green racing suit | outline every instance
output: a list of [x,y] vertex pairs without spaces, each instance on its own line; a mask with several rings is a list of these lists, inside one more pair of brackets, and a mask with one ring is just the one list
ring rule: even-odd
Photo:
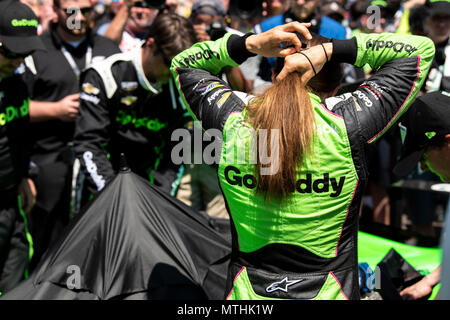
[[249,35],[241,37],[229,34],[218,40],[198,43],[173,58],[171,69],[179,90],[193,117],[200,122],[205,131],[217,130],[221,133],[217,172],[230,217],[232,237],[232,255],[228,273],[225,298],[233,299],[359,299],[357,248],[358,215],[362,194],[368,179],[367,147],[385,133],[408,108],[421,88],[434,56],[434,46],[431,40],[425,37],[391,34],[360,34],[347,40],[333,40],[333,53],[331,59],[337,62],[351,63],[359,67],[369,64],[376,72],[353,92],[321,100],[318,96],[309,93],[315,114],[316,127],[312,144],[312,151],[304,156],[296,177],[296,186],[291,195],[282,201],[268,201],[255,192],[256,188],[254,153],[255,132],[246,119],[246,106],[253,96],[231,90],[217,75],[225,66],[237,66],[252,55],[245,49],[245,40]]

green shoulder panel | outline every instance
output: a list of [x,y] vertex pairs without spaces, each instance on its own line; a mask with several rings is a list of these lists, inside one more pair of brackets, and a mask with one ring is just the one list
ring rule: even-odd
[[359,67],[367,63],[374,69],[377,69],[387,62],[392,60],[417,56],[421,57],[419,66],[424,70],[420,72],[419,77],[423,76],[423,71],[428,70],[434,56],[435,48],[432,40],[427,37],[388,33],[374,34],[358,33],[354,35],[357,40],[358,51],[355,65]]
[[359,67],[369,64],[372,69],[376,70],[386,63],[393,60],[412,57],[419,57],[417,67],[418,71],[417,78],[405,105],[409,105],[414,99],[421,87],[427,75],[434,57],[435,51],[435,46],[431,39],[425,37],[400,34],[385,33],[379,34],[368,34],[360,33],[355,35],[357,41],[358,51],[355,65]]
[[233,67],[238,65],[234,60],[230,58],[227,48],[228,40],[232,34],[228,33],[221,38],[215,41],[208,41],[196,43],[191,47],[183,51],[173,58],[171,68],[172,77],[174,78],[176,86],[185,108],[189,111],[190,115],[195,119],[197,118],[190,108],[182,89],[178,73],[176,69],[179,68],[192,68],[205,70],[215,75],[217,75],[224,67],[231,66]]
[[177,78],[175,68],[193,68],[206,70],[214,74],[218,74],[225,66],[235,66],[239,65],[229,57],[227,46],[228,40],[232,34],[228,32],[225,36],[215,41],[198,42],[191,47],[178,54],[172,61],[171,69],[175,79]]
[[355,35],[357,42],[357,57],[355,65],[361,67],[367,64],[373,69],[376,70],[386,63],[395,60],[403,58],[417,58],[417,76],[408,95],[395,116],[384,129],[369,141],[370,144],[375,141],[385,133],[406,111],[412,103],[419,92],[426,78],[435,54],[435,46],[431,39],[426,37],[400,34],[385,33],[377,34],[368,34],[360,33]]

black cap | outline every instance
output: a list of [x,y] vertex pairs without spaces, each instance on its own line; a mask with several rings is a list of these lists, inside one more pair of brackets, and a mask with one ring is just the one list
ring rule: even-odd
[[437,92],[428,93],[416,100],[401,120],[401,125],[406,128],[406,133],[403,144],[403,153],[401,158],[394,168],[393,172],[400,177],[406,176],[413,171],[422,157],[427,147],[441,141],[445,135],[450,133],[450,93],[435,91]]
[[427,0],[425,4],[426,7],[429,8],[430,12],[430,16],[431,16],[439,14],[446,15],[450,15],[450,1],[448,0]]
[[191,11],[192,16],[195,16],[199,14],[207,14],[212,15],[225,16],[226,12],[225,8],[223,4],[220,0],[197,0],[193,3]]
[[19,54],[31,52],[35,50],[46,50],[41,40],[37,35],[38,19],[30,8],[18,0],[4,0],[0,2],[0,42],[11,51]]
[[326,1],[321,4],[320,9],[320,13],[325,16],[332,17],[339,17],[339,19],[343,19],[345,15],[345,11],[337,2],[333,1]]

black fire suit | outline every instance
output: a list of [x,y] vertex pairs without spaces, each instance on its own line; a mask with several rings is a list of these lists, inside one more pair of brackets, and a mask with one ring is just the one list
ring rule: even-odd
[[434,56],[434,46],[430,38],[392,34],[361,34],[349,40],[333,40],[333,52],[331,57],[336,63],[345,62],[360,67],[368,63],[376,72],[353,92],[331,97],[324,100],[310,92],[309,96],[314,113],[315,127],[310,152],[305,153],[295,175],[296,184],[289,195],[282,199],[272,199],[256,192],[255,154],[267,161],[267,154],[258,151],[257,133],[251,124],[246,107],[254,98],[232,90],[215,75],[224,67],[235,66],[252,54],[246,50],[246,38],[228,34],[216,41],[198,43],[176,56],[172,63],[173,76],[194,118],[200,120],[203,128],[221,138],[218,151],[220,155],[217,172],[231,222],[232,249],[225,294],[228,299],[327,299],[359,299],[357,241],[357,236],[360,202],[368,177],[368,147],[388,131],[412,103],[424,81]]
[[141,60],[141,48],[137,50],[114,55],[82,73],[81,82],[80,111],[76,124],[74,144],[77,157],[80,161],[85,178],[82,198],[86,200],[86,189],[91,195],[101,190],[113,177],[120,166],[119,162],[120,154],[125,154],[128,166],[135,173],[149,180],[166,191],[174,193],[182,172],[181,167],[174,165],[170,159],[171,145],[171,133],[177,128],[183,127],[189,118],[187,112],[182,105],[172,79],[168,84],[149,83],[143,72]]
[[[32,159],[39,169],[35,181],[37,192],[36,204],[32,210],[30,228],[34,239],[35,253],[31,268],[35,267],[46,250],[61,234],[64,228],[69,223],[71,208],[70,200],[73,160],[73,151],[72,147],[74,131],[74,122],[67,122],[54,118],[46,121],[31,123],[30,128],[33,142]],[[78,73],[90,64],[121,51],[111,39],[88,32],[82,41],[77,45],[66,42],[58,33],[56,24],[52,24],[40,37],[46,48],[45,52],[35,52],[24,60],[26,67],[22,77],[28,88],[32,101],[53,102],[59,101],[65,97],[79,92],[79,86]]]
[[20,206],[18,195],[18,187],[22,179],[28,175],[30,145],[28,133],[29,113],[29,100],[25,84],[16,76],[0,80],[0,292],[4,293],[15,286],[23,278],[29,263],[31,245],[28,241],[27,234],[27,223],[26,218]]

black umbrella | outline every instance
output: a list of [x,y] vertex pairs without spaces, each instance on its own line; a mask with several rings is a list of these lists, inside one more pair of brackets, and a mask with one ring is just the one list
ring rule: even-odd
[[17,287],[4,295],[1,299],[223,299],[227,269],[230,256],[230,240],[212,227],[207,217],[185,205],[133,173],[126,170],[118,174],[71,223],[62,237],[48,252],[31,276]]

